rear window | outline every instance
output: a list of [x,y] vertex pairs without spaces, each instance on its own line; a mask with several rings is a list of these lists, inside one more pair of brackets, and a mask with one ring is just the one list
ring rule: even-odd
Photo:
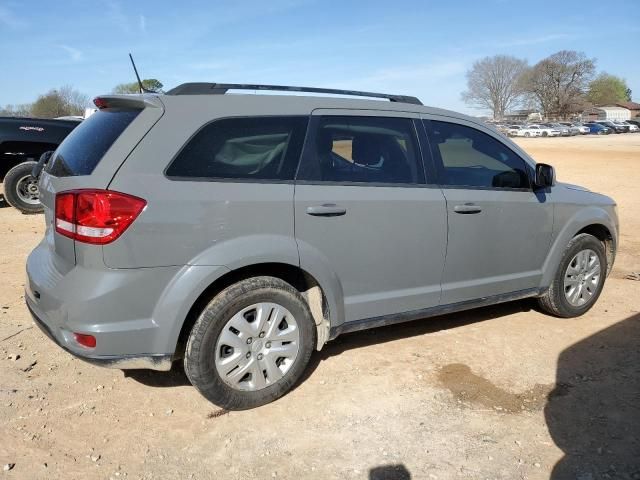
[[85,120],[69,134],[59,147],[47,170],[52,175],[59,177],[87,175],[91,174],[107,151],[120,135],[142,110],[105,109],[98,111]]
[[290,116],[292,117],[272,117],[230,118],[215,121],[203,127],[186,145],[166,170],[167,177],[213,179],[219,178],[224,179],[290,180],[294,178],[302,147],[308,119],[304,117]]

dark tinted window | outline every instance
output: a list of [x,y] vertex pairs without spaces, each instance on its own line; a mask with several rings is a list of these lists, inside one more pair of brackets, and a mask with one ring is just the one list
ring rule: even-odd
[[439,174],[439,182],[443,185],[452,185],[503,188],[529,188],[529,181],[524,160],[498,140],[476,129],[462,125],[445,122],[431,121],[430,137]]
[[215,121],[205,126],[191,139],[174,160],[166,171],[167,176],[174,177],[222,178],[237,179],[293,180],[306,130],[307,117],[253,117],[251,118],[231,118]]
[[87,175],[91,174],[109,148],[126,128],[136,117],[141,110],[104,109],[98,111],[85,120],[68,135],[58,149],[47,170],[50,174],[58,177],[69,176]]
[[318,119],[313,138],[305,154],[299,180],[339,182],[395,183],[405,184],[424,183],[424,175],[412,120],[399,118],[336,116],[326,116]]

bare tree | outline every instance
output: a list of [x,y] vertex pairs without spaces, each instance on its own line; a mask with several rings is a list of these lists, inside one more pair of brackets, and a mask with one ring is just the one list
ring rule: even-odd
[[27,117],[31,115],[31,110],[32,104],[21,104],[15,105],[9,104],[4,107],[0,107],[0,116],[17,117]]
[[542,60],[528,70],[522,78],[522,84],[525,90],[533,96],[546,117],[553,116],[567,117],[571,113],[577,111],[584,102],[584,96],[589,84],[595,73],[595,59],[590,59],[580,52],[562,50]]
[[520,77],[527,68],[527,62],[512,56],[502,55],[497,55],[492,57],[486,57],[474,63],[472,67],[467,73],[467,90],[462,93],[462,98],[467,104],[492,110],[495,119],[502,119],[506,111],[514,107],[521,99],[523,91]]

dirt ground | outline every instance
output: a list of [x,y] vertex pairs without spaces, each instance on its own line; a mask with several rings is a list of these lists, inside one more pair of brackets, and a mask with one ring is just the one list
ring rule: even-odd
[[33,324],[23,303],[24,264],[27,254],[42,238],[43,216],[24,216],[11,208],[0,208],[0,408],[0,468],[0,478],[27,479],[275,478],[352,479],[640,479],[640,282],[624,278],[640,269],[640,134],[620,135],[518,140],[537,160],[555,165],[559,180],[579,184],[610,195],[618,200],[622,234],[615,268],[597,305],[581,319],[560,320],[539,313],[528,300],[340,337],[314,356],[307,377],[294,391],[275,403],[250,411],[229,413],[216,409],[191,388],[178,365],[172,372],[122,371],[96,368],[71,357],[48,340]]

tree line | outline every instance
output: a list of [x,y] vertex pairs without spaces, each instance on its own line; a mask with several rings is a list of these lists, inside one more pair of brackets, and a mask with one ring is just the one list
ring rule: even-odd
[[609,105],[625,101],[631,101],[631,92],[624,79],[604,72],[596,76],[596,59],[587,57],[583,52],[563,50],[546,57],[531,67],[526,61],[509,55],[498,55],[477,60],[467,73],[467,90],[462,93],[462,99],[470,106],[491,110],[495,119],[503,119],[506,112],[518,107],[537,109],[546,117],[567,118],[583,111],[595,105]]
[[[76,90],[72,86],[66,85],[59,88],[50,90],[47,92],[38,96],[34,102],[29,104],[7,105],[0,108],[0,116],[24,117],[47,118],[53,118],[65,116],[81,116],[85,113],[85,109],[92,106],[89,96]],[[117,94],[126,94],[139,93],[139,87],[137,82],[123,83],[113,88],[112,93]],[[141,81],[145,90],[161,93],[163,85],[158,79],[146,79]]]

